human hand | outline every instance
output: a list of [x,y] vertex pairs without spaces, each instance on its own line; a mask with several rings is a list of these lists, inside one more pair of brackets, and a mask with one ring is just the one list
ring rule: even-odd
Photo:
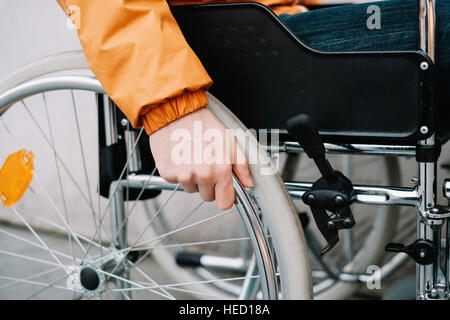
[[235,201],[235,193],[233,185],[233,172],[244,187],[250,188],[254,185],[249,171],[248,163],[233,137],[211,111],[206,108],[202,108],[170,123],[150,136],[150,144],[157,168],[162,178],[171,183],[180,183],[184,190],[189,193],[199,192],[203,200],[210,202],[215,200],[219,209],[224,210],[229,209]]

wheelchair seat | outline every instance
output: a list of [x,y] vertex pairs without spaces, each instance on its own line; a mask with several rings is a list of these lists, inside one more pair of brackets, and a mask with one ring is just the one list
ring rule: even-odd
[[[204,65],[214,82],[210,91],[238,116],[248,128],[263,129],[284,129],[287,119],[300,113],[307,113],[315,120],[324,142],[337,143],[405,144],[414,145],[420,140],[427,138],[433,131],[433,63],[423,51],[391,52],[324,53],[308,48],[269,8],[257,3],[234,3],[226,4],[176,6],[171,9],[187,41]],[[429,128],[427,133],[421,132],[422,125]]]

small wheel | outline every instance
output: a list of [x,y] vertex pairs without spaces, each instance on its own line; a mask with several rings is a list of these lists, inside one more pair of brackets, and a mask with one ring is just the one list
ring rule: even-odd
[[[29,189],[21,201],[10,208],[0,210],[0,219],[5,223],[0,226],[2,265],[7,265],[0,274],[0,295],[4,298],[123,298],[177,298],[191,294],[222,298],[207,291],[201,292],[206,283],[161,283],[152,269],[151,252],[165,246],[161,240],[170,235],[158,235],[158,239],[148,233],[150,222],[139,216],[140,201],[117,201],[123,194],[113,189],[108,200],[98,194],[99,181],[96,111],[94,93],[105,93],[96,79],[83,76],[55,76],[27,81],[26,76],[34,77],[72,68],[70,63],[55,70],[51,65],[51,59],[46,59],[44,68],[38,73],[26,70],[4,82],[0,87],[9,90],[0,94],[0,126],[2,137],[8,137],[8,143],[2,144],[0,156],[2,164],[8,154],[23,148],[34,152],[34,177]],[[227,219],[239,220],[246,231],[246,239],[239,240],[251,242],[250,260],[244,275],[223,274],[219,282],[233,282],[242,288],[238,298],[251,298],[247,291],[253,285],[253,297],[295,299],[310,299],[312,294],[309,259],[301,227],[288,195],[279,176],[261,174],[261,164],[251,164],[250,168],[256,187],[250,192],[235,184],[238,203],[231,211],[219,212],[212,205],[194,221],[184,221],[170,233],[195,232],[199,225],[206,229],[210,223],[226,223]],[[166,184],[154,175],[148,175],[146,187],[159,188],[163,185],[173,190],[159,195],[166,198],[165,210],[172,205],[180,214],[181,221],[194,211],[200,199],[186,201],[180,187]],[[227,128],[246,129],[215,97],[210,96],[210,108]],[[246,145],[240,136],[236,138],[248,155],[255,151],[264,159],[266,153],[260,150],[255,139]],[[125,217],[118,229],[114,229],[114,219],[118,216],[117,209],[122,207]],[[117,237],[124,235],[128,225],[128,236],[120,248],[115,245]],[[135,225],[132,218],[127,219],[137,206]],[[54,233],[65,236],[56,241],[51,237]],[[233,241],[236,239],[213,239],[219,241]],[[110,213],[113,220],[104,219]],[[129,252],[139,252],[137,261],[135,255]]]

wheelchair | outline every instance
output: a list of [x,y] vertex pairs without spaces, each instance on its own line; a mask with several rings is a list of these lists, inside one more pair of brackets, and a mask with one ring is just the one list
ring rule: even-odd
[[[448,229],[449,207],[437,204],[437,162],[448,131],[435,120],[446,115],[435,106],[434,51],[434,0],[420,0],[421,50],[404,52],[323,53],[308,47],[267,7],[256,3],[217,4],[173,7],[172,11],[185,37],[215,82],[209,93],[209,108],[233,133],[249,160],[256,187],[248,191],[235,180],[236,204],[231,210],[220,212],[194,195],[184,194],[180,186],[168,183],[158,176],[143,129],[134,129],[89,71],[82,52],[63,53],[35,61],[0,81],[0,119],[3,136],[7,137],[0,151],[2,162],[16,150],[24,149],[33,151],[34,179],[22,200],[8,209],[0,209],[1,219],[14,227],[0,227],[3,262],[15,266],[13,272],[0,275],[0,287],[7,297],[26,299],[43,297],[103,299],[166,298],[312,299],[348,298],[363,284],[386,278],[411,258],[416,262],[416,298],[421,299],[447,299],[449,272]],[[385,175],[388,186],[355,184],[348,177],[353,170],[335,171],[326,158],[330,154],[350,156],[380,156],[380,175]],[[389,242],[395,237],[400,205],[415,208],[416,241],[408,245]],[[356,205],[373,205],[376,210],[362,243],[354,244],[352,231],[362,223],[351,211]],[[418,176],[413,187],[400,187],[398,157],[414,157],[418,165]],[[313,160],[319,170],[314,183],[295,180],[299,156],[304,153]],[[151,256],[176,282],[161,284],[152,268]],[[56,249],[47,244],[48,232],[65,234],[64,243]],[[386,250],[396,253],[372,275],[366,269],[380,263]],[[337,267],[338,256],[326,257],[337,249],[348,256],[344,264]],[[281,155],[285,156],[282,179],[273,162]],[[312,215],[299,211],[293,201],[301,201],[311,208]],[[450,199],[450,180],[444,180],[443,195]],[[33,274],[27,274],[24,263],[37,265]],[[345,238],[344,247],[334,249],[340,234]],[[211,231],[216,236],[211,240],[204,230]],[[11,246],[8,239],[21,244]]]

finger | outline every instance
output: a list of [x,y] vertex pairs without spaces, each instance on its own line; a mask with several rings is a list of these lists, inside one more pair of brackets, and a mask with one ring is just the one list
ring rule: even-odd
[[231,170],[228,176],[218,181],[218,182],[215,186],[215,195],[217,207],[221,210],[225,210],[230,209],[233,205],[235,201],[235,193],[232,176]]
[[207,202],[211,202],[215,200],[215,185],[213,184],[199,184],[198,186],[198,190],[202,199]]
[[183,188],[185,192],[190,193],[194,193],[198,191],[198,187],[193,178],[193,174],[189,172],[185,172],[185,173],[179,176],[178,179],[179,182]]
[[194,193],[199,191],[198,186],[195,184],[191,183],[187,184],[183,183],[181,185],[183,189],[186,193]]
[[236,146],[234,154],[233,166],[232,167],[235,174],[237,178],[244,187],[248,188],[252,188],[254,185],[253,180],[251,177],[248,165],[248,162],[245,156],[237,144],[236,145]]

